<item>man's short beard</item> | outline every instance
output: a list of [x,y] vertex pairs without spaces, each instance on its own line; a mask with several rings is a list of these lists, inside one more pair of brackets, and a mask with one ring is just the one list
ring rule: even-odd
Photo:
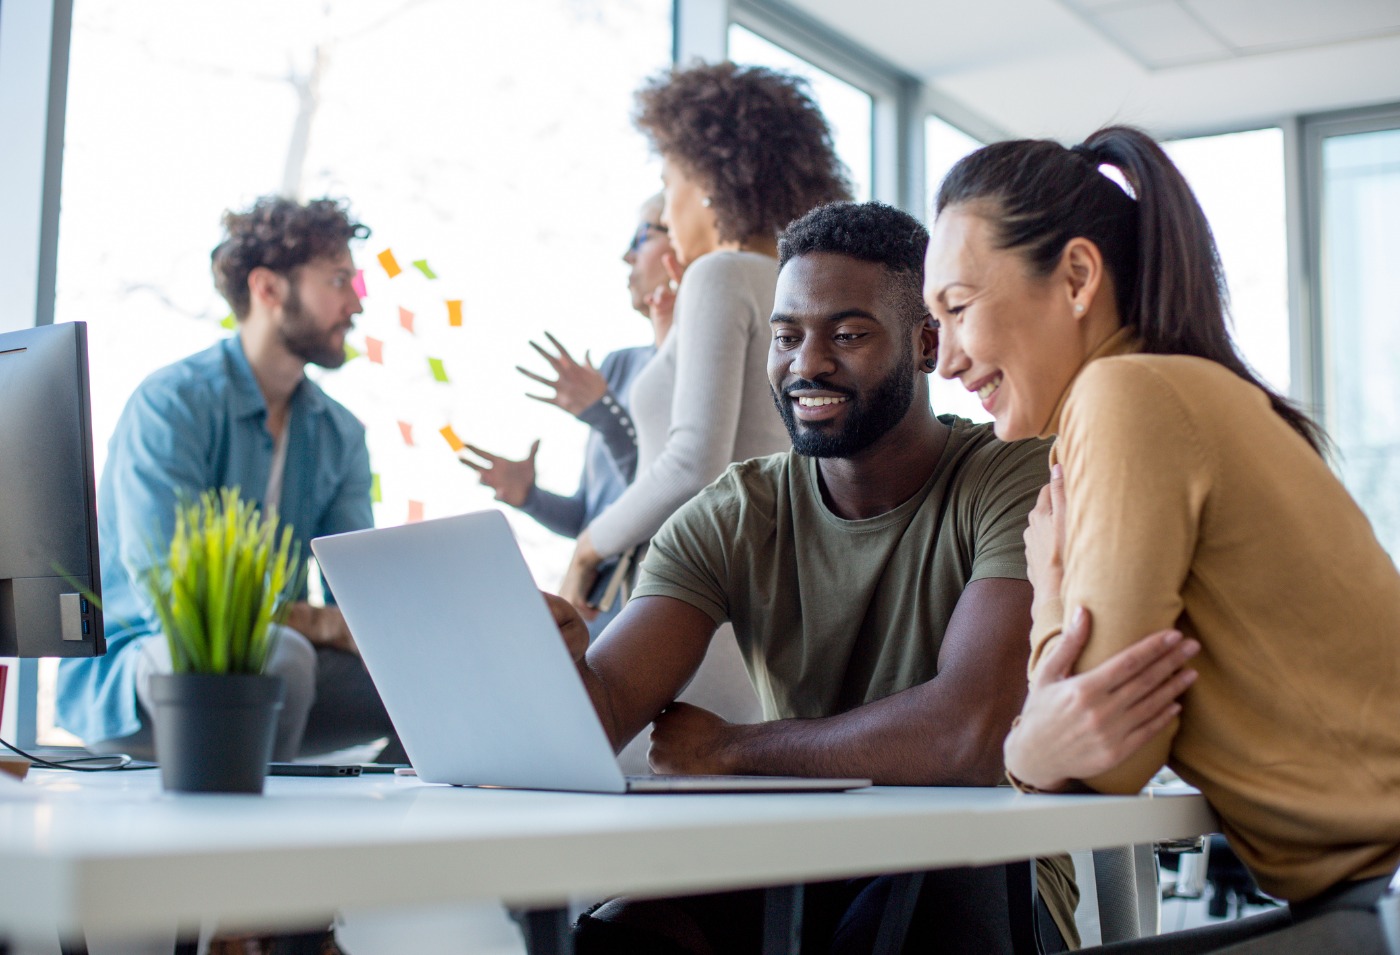
[[[825,384],[801,381],[786,386],[781,395],[773,391],[773,397],[796,451],[802,455],[821,458],[849,458],[866,449],[896,426],[910,410],[915,392],[915,380],[909,369],[913,349],[906,348],[906,353],[891,372],[864,395]],[[801,389],[832,391],[849,397],[843,428],[837,431],[834,422],[797,422],[788,392]]]
[[330,369],[339,368],[346,362],[346,354],[343,347],[336,348],[329,340],[335,332],[323,332],[306,313],[300,300],[296,280],[289,280],[289,294],[283,305],[282,321],[278,327],[278,336],[284,347],[292,354],[306,362]]

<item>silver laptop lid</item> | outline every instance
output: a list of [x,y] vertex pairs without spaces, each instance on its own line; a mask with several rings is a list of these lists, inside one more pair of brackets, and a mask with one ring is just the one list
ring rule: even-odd
[[311,544],[412,764],[426,782],[623,793],[626,783],[574,665],[502,513],[487,511],[397,527],[362,531],[314,539]]

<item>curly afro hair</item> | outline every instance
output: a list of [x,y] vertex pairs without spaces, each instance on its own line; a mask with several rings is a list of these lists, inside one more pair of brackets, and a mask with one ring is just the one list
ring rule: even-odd
[[244,212],[225,211],[222,221],[226,237],[211,253],[211,265],[216,287],[231,307],[238,321],[246,317],[250,307],[248,277],[253,268],[264,267],[284,276],[313,259],[337,255],[351,239],[364,239],[371,233],[368,227],[352,220],[343,201],[325,198],[310,201],[304,205],[279,196],[266,196],[258,199]]
[[921,324],[930,317],[922,296],[925,257],[930,234],[917,219],[901,210],[879,202],[835,202],[816,208],[788,226],[779,238],[779,270],[794,257],[814,253],[833,253],[883,265],[892,279],[891,291],[896,296],[892,303],[910,326]]
[[770,69],[725,63],[670,70],[651,78],[636,94],[635,124],[650,140],[655,150],[704,183],[717,218],[720,241],[727,242],[777,234],[786,224],[820,204],[852,197],[846,169],[835,154],[830,128],[808,91],[806,80]]

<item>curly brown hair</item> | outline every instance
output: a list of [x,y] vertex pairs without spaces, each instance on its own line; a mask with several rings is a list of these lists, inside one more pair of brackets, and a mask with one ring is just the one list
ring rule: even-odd
[[304,205],[279,196],[263,196],[244,212],[226,211],[222,220],[226,238],[211,252],[211,266],[216,287],[231,307],[238,321],[246,317],[250,307],[248,277],[253,268],[264,267],[288,278],[296,268],[314,259],[337,255],[350,240],[369,237],[370,228],[352,220],[344,201],[326,198],[309,201]]
[[830,128],[801,78],[766,68],[725,63],[674,69],[654,76],[636,93],[635,126],[649,138],[655,150],[699,180],[707,191],[717,218],[720,241],[738,241],[777,234],[790,222],[821,204],[851,198],[847,169],[835,154]]

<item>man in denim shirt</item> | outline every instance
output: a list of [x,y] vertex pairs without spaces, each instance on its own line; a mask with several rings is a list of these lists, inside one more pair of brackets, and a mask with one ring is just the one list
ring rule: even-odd
[[[291,527],[305,557],[312,537],[371,527],[370,470],[363,425],[304,375],[307,362],[334,369],[345,361],[344,339],[361,308],[348,241],[370,233],[333,200],[316,200],[306,204],[265,196],[245,212],[224,214],[225,238],[211,255],[215,283],[238,319],[238,335],[150,375],[131,396],[113,435],[99,491],[99,531],[107,653],[99,658],[62,660],[58,680],[57,720],[93,750],[152,758],[150,675],[171,670],[169,647],[140,582],[142,571],[172,536],[177,497],[233,485]],[[286,696],[277,731],[273,758],[286,761],[304,753],[326,752],[388,736],[391,742],[379,758],[402,762],[403,752],[338,609],[310,605],[303,592],[291,608],[266,671],[284,677]]]

